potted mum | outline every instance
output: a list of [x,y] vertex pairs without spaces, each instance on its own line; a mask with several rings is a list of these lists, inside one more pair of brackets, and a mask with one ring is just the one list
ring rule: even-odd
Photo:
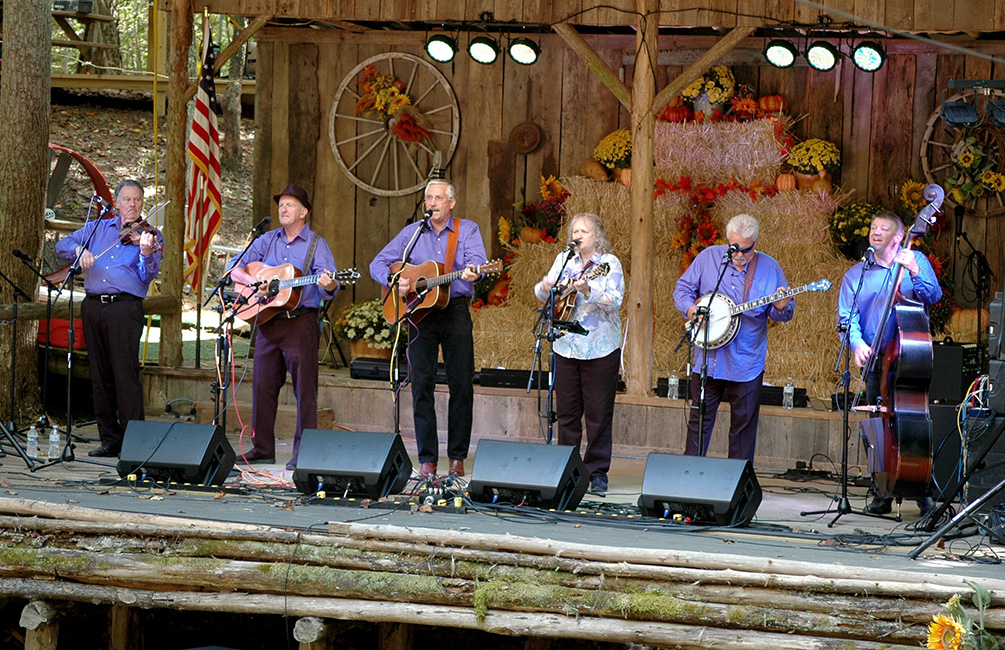
[[367,357],[390,358],[392,344],[390,327],[383,315],[380,298],[363,302],[349,304],[335,322],[335,332],[337,336],[350,342],[353,357]]
[[685,98],[692,100],[695,112],[700,112],[710,118],[715,110],[724,115],[728,112],[730,107],[729,103],[735,93],[735,79],[729,68],[723,64],[714,67],[705,75],[691,83],[681,94]]
[[794,146],[789,153],[785,162],[795,172],[798,185],[800,189],[810,189],[819,181],[826,181],[822,189],[830,191],[830,175],[839,169],[841,159],[839,150],[836,145],[828,141],[817,138],[813,138],[802,142]]
[[630,185],[630,173],[632,149],[631,131],[627,128],[621,128],[607,135],[599,142],[594,151],[594,159],[612,171],[615,177],[626,185]]

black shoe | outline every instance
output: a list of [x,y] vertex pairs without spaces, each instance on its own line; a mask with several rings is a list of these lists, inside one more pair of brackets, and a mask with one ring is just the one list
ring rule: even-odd
[[592,479],[590,485],[589,492],[598,496],[605,497],[608,489],[608,482],[606,478],[601,476],[597,476]]
[[293,458],[285,465],[286,469],[290,471],[294,471],[296,468],[296,462]]
[[88,452],[88,456],[93,457],[118,457],[121,449],[104,444],[97,448]]
[[931,496],[926,496],[921,499],[916,500],[921,516],[925,516],[935,509],[936,505]]
[[249,464],[271,464],[275,463],[275,456],[265,456],[253,449],[243,455],[243,460]]
[[864,508],[865,513],[883,515],[892,512],[892,503],[893,499],[888,497],[882,497],[876,496],[871,503]]

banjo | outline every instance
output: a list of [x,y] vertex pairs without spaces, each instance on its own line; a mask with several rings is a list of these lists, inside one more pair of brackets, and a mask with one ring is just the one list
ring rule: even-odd
[[[732,299],[720,293],[703,295],[696,303],[699,307],[708,307],[709,311],[705,321],[696,327],[691,321],[687,325],[690,341],[703,348],[713,350],[723,347],[733,340],[738,332],[740,324],[740,314],[763,305],[810,291],[828,291],[832,283],[825,278],[794,289],[779,292],[737,305]],[[706,321],[708,330],[708,346],[705,345],[705,338]]]

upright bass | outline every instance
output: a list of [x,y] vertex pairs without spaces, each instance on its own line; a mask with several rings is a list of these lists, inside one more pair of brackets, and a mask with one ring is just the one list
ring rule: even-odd
[[[899,263],[890,270],[893,280],[874,338],[871,355],[863,368],[863,380],[879,365],[882,406],[879,417],[868,420],[863,427],[868,449],[868,468],[872,476],[879,497],[923,498],[928,488],[933,464],[932,425],[928,408],[928,390],[932,376],[932,340],[925,305],[901,295],[900,286],[904,270]],[[923,237],[934,222],[944,198],[944,191],[939,185],[931,184],[924,189],[924,197],[931,203],[920,211],[902,245],[903,249],[910,249],[913,237]]]

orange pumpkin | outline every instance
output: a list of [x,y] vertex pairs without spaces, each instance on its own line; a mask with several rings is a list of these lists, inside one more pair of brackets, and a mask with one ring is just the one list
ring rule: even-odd
[[792,174],[785,173],[778,175],[775,182],[776,188],[780,191],[790,191],[796,189],[796,177]]
[[758,107],[763,111],[767,113],[776,113],[784,111],[787,107],[787,103],[783,95],[767,95],[761,97],[758,101]]
[[540,242],[544,235],[544,231],[540,229],[530,226],[524,226],[520,233],[520,238],[522,242],[531,244]]
[[693,118],[694,114],[692,108],[685,104],[680,105],[668,105],[659,115],[660,119],[670,122],[685,122]]

